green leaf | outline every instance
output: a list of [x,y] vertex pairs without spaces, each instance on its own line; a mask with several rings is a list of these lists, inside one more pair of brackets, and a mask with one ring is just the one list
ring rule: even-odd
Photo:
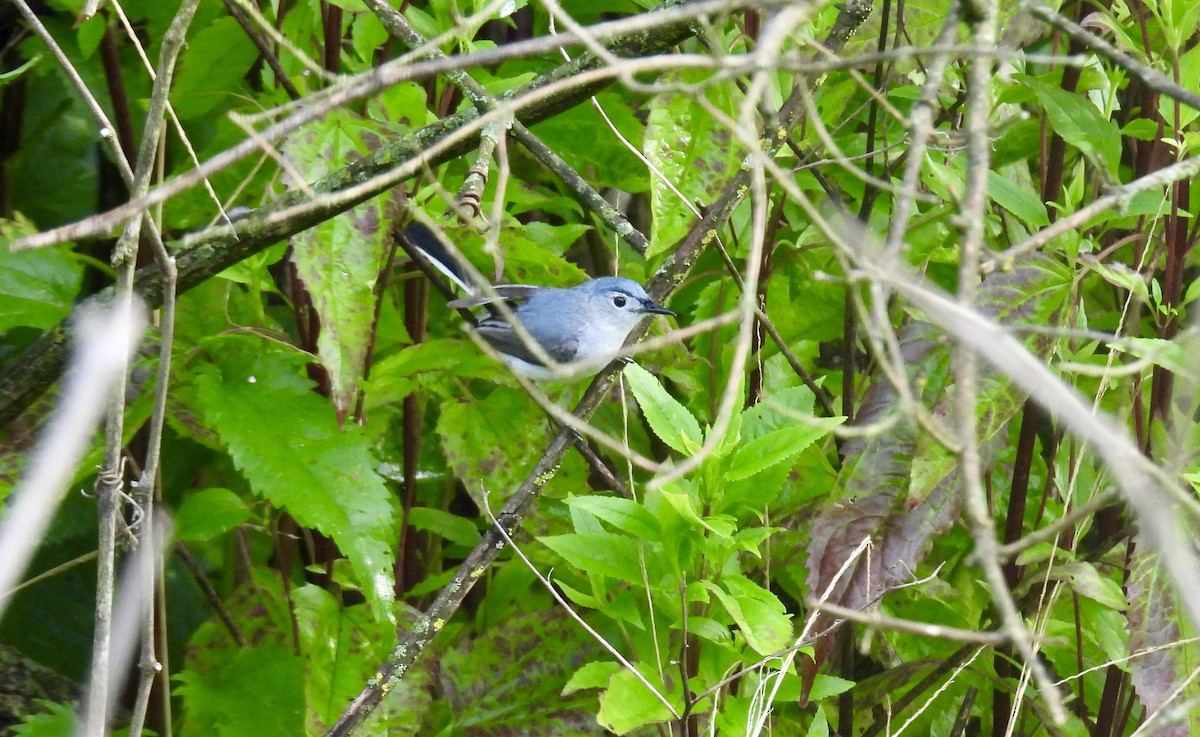
[[373,13],[361,12],[355,16],[352,25],[351,39],[353,47],[358,57],[367,66],[373,66],[375,52],[386,43],[389,37],[388,32],[379,19]]
[[[197,397],[205,423],[216,430],[238,469],[244,474],[254,491],[290,513],[300,525],[314,528],[332,539],[349,559],[376,616],[391,616],[393,548],[395,540],[391,495],[376,471],[370,442],[357,425],[339,429],[328,405],[312,389],[311,381],[299,375],[301,357],[288,356],[256,342],[248,356],[242,350],[244,339],[220,340],[221,366],[203,366],[196,380]],[[263,424],[269,418],[269,432]]]
[[41,60],[42,56],[40,54],[33,57],[11,70],[0,73],[0,88],[13,81],[32,68]]
[[77,706],[73,703],[63,704],[40,699],[35,701],[43,711],[27,714],[22,717],[15,712],[12,716],[23,719],[20,723],[12,725],[10,734],[14,737],[68,737],[79,733],[81,725],[79,721]]
[[[589,633],[559,610],[521,611],[470,637],[460,637],[436,659],[439,698],[437,705],[453,714],[455,727],[445,734],[504,735],[576,735],[581,733],[577,725],[595,725],[596,695],[588,692],[564,693],[564,688],[580,663],[603,658],[602,650]],[[438,729],[428,728],[418,732],[423,735],[438,734]]]
[[192,671],[185,671],[175,677],[178,682],[176,693],[187,700],[187,721],[193,725],[204,725],[206,733],[226,735],[251,735],[250,725],[257,725],[264,737],[303,734],[305,702],[303,684],[306,662],[284,645],[275,643],[246,646],[234,653],[213,672],[202,675]]
[[1158,125],[1154,120],[1139,117],[1129,122],[1121,128],[1122,135],[1128,136],[1145,141],[1152,141],[1156,139],[1158,132]]
[[622,666],[618,663],[609,661],[591,662],[584,665],[577,670],[563,688],[563,695],[570,694],[583,689],[602,688],[608,684],[611,678]]
[[690,455],[702,443],[702,433],[698,422],[685,407],[671,396],[652,374],[636,364],[632,363],[626,366],[623,373],[647,421],[656,435],[671,448],[685,455]]
[[570,495],[565,502],[573,508],[584,509],[596,517],[611,524],[619,530],[636,538],[649,539],[656,539],[662,532],[659,522],[651,513],[638,503],[625,498],[593,495],[585,496]]
[[1073,561],[1052,567],[1048,574],[1050,578],[1068,582],[1076,592],[1114,610],[1123,611],[1126,607],[1126,599],[1124,591],[1118,583],[1101,575],[1093,565],[1084,561]]
[[[292,238],[293,259],[320,319],[320,331],[317,341],[318,352],[330,378],[332,399],[341,419],[345,418],[353,404],[364,367],[375,309],[375,284],[381,270],[390,232],[386,214],[387,197],[376,197],[342,214],[303,231]],[[367,150],[366,137],[373,136],[373,130],[346,111],[337,111],[289,139],[284,149],[293,166],[310,181],[316,180],[359,159]]]
[[82,271],[75,256],[66,248],[47,248],[13,252],[8,245],[13,239],[34,233],[37,229],[25,218],[18,216],[15,221],[0,220],[0,334],[16,327],[28,327],[45,330],[54,326],[68,314],[81,284]]
[[791,645],[794,638],[790,619],[784,606],[774,594],[745,577],[736,575],[724,577],[721,587],[711,583],[709,586],[738,626],[747,643],[755,652],[765,656],[775,653]]
[[1020,566],[1027,566],[1037,562],[1046,561],[1056,558],[1071,557],[1072,553],[1063,550],[1050,541],[1034,544],[1022,550],[1016,558],[1016,564]]
[[826,421],[815,425],[799,424],[782,428],[745,443],[732,457],[727,474],[728,479],[734,481],[742,480],[795,456],[816,441],[829,433],[829,425],[834,423]]
[[585,572],[606,575],[625,581],[641,581],[637,541],[627,536],[605,532],[590,532],[538,537],[540,541],[573,566]]
[[[696,203],[710,203],[739,168],[745,153],[731,131],[705,108],[696,102],[696,95],[702,95],[717,109],[736,119],[736,105],[731,97],[729,85],[709,85],[698,91],[690,90],[661,94],[652,98],[643,149],[654,173],[651,177],[651,239],[647,257],[652,258],[665,252],[684,236],[696,216],[693,212]],[[660,83],[685,85],[703,81],[708,72],[682,71],[663,75]]]
[[988,171],[987,194],[994,202],[1010,212],[1028,226],[1038,227],[1048,225],[1049,220],[1045,205],[1037,194],[1026,187],[1014,182],[994,171]]
[[1176,342],[1158,338],[1148,338],[1130,337],[1118,342],[1110,342],[1109,347],[1132,355],[1181,375],[1187,375],[1194,371],[1195,365],[1194,359],[1183,346]]
[[[596,718],[602,727],[619,735],[627,733],[639,727],[667,721],[672,718],[667,706],[633,673],[623,668],[612,677],[607,688],[600,696],[600,708]],[[657,679],[648,679],[653,685]],[[659,693],[663,692],[662,686],[658,686]]]
[[[828,737],[829,733],[827,718],[822,707],[818,705],[813,719],[806,734],[806,737]],[[810,701],[816,700],[810,695]],[[817,679],[822,678],[818,674]]]
[[408,517],[409,524],[416,528],[434,533],[454,543],[468,547],[472,547],[477,544],[480,538],[480,534],[474,522],[470,520],[443,510],[424,507],[414,507],[409,510]]
[[[373,673],[395,645],[397,634],[396,625],[385,619],[374,618],[365,606],[347,606],[332,592],[311,584],[297,587],[290,597],[299,639],[299,648],[306,664],[304,684],[307,709],[306,734],[323,734],[341,714],[346,704],[361,691],[364,674]],[[388,729],[376,731],[396,737],[420,734],[421,716],[427,713],[433,700],[431,689],[433,662],[425,661],[416,664],[405,672],[403,679],[389,688],[387,718],[393,722]],[[411,627],[419,616],[413,609],[401,610],[402,627]],[[394,717],[397,711],[404,715],[398,719]]]
[[[1192,124],[1200,113],[1188,105],[1178,105],[1168,95],[1158,101],[1159,114],[1165,121],[1171,121],[1176,130],[1183,130]],[[1195,90],[1200,87],[1200,47],[1194,47],[1179,56],[1177,67],[1179,83],[1187,89]],[[1186,33],[1189,36],[1195,33],[1196,23],[1193,17]],[[1194,6],[1189,9],[1194,13],[1198,10],[1193,3],[1180,2],[1181,6]],[[1172,127],[1168,126],[1168,134]]]
[[824,674],[817,674],[808,695],[810,701],[820,701],[846,692],[855,686],[856,682]]
[[446,460],[479,507],[497,509],[524,478],[544,446],[543,435],[538,431],[546,426],[544,418],[533,402],[520,391],[498,386],[483,400],[462,399],[442,403],[437,431]]
[[1068,143],[1075,147],[1110,177],[1115,179],[1120,162],[1121,148],[1120,133],[1115,123],[1105,118],[1086,96],[1075,95],[1036,79],[1026,78],[1046,113],[1052,129]]
[[662,488],[659,492],[664,500],[668,502],[669,508],[674,510],[681,518],[697,526],[705,529],[721,538],[729,538],[736,529],[736,522],[725,516],[710,517],[706,518],[701,516],[695,507],[691,495],[675,484],[670,484]]
[[1082,265],[1094,271],[1110,284],[1126,290],[1140,297],[1143,301],[1148,303],[1150,299],[1149,289],[1143,276],[1135,270],[1116,261],[1105,263],[1095,259],[1087,258],[1081,261]]
[[251,512],[242,499],[228,489],[220,488],[211,488],[189,493],[174,515],[174,533],[177,540],[198,542],[212,539],[226,533],[250,519]]
[[245,89],[245,79],[251,66],[258,57],[258,50],[234,18],[226,16],[215,20],[207,26],[189,34],[186,53],[181,56],[170,94],[173,110],[182,121],[197,118],[211,112],[216,108],[228,108],[237,98],[233,93]]
[[[597,101],[604,107],[605,117],[600,116],[593,107],[585,105],[575,106],[536,125],[533,130],[546,144],[561,154],[576,170],[588,172],[589,183],[598,188],[613,187],[632,193],[645,192],[647,184],[644,168],[634,153],[609,127],[610,122],[637,151],[641,148],[644,126],[637,116],[637,108],[628,97],[606,90],[597,95]],[[579,141],[587,141],[589,145],[579,145]]]

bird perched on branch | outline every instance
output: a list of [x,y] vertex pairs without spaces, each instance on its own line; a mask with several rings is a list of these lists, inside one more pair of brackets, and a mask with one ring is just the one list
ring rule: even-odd
[[459,286],[468,296],[450,302],[449,306],[458,309],[485,308],[489,313],[474,325],[480,336],[499,353],[513,371],[534,379],[564,378],[595,373],[619,353],[631,331],[647,316],[658,314],[675,316],[674,312],[655,303],[637,282],[623,277],[599,277],[567,289],[527,285],[499,285],[492,287],[473,284],[457,260],[430,229],[418,222],[405,229],[405,236],[415,255]]

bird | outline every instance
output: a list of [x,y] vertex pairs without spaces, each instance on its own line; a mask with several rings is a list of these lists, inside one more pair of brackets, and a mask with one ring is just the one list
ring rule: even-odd
[[[444,274],[469,295],[449,302],[448,306],[458,309],[484,308],[489,311],[475,326],[480,337],[496,350],[511,370],[533,379],[573,378],[596,373],[619,353],[630,333],[644,318],[654,315],[676,316],[675,312],[658,304],[649,297],[641,284],[629,278],[610,276],[594,278],[569,288],[561,288],[518,284],[494,286],[490,294],[472,287],[435,235],[424,225],[414,222],[404,231],[411,245],[431,266]],[[514,327],[497,304],[502,302],[508,306],[508,311],[544,355],[540,355]]]

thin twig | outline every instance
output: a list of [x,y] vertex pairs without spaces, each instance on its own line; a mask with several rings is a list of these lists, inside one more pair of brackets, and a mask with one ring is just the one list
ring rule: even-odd
[[[116,495],[123,485],[121,457],[123,444],[125,372],[123,368],[115,382],[108,409],[104,466],[97,489],[97,504],[99,511],[99,546],[97,594],[91,673],[85,717],[81,733],[87,737],[102,737],[107,730],[111,660],[112,593],[114,584],[115,542],[119,506]],[[170,87],[179,53],[183,48],[187,29],[200,0],[184,0],[162,40],[157,76],[154,83],[135,170],[131,196],[137,198],[148,190],[164,123]],[[114,252],[113,261],[117,271],[115,290],[118,305],[131,310],[136,259],[143,218],[139,212],[131,219]],[[145,562],[147,598],[146,616],[153,618],[154,556],[149,555],[152,545],[144,545],[141,557]],[[154,526],[149,521],[152,496],[144,504],[146,534],[153,543]],[[144,698],[135,713],[143,718],[150,685],[143,683]],[[165,383],[158,388],[165,415]],[[160,414],[157,428],[161,436],[162,418]],[[154,642],[152,637],[149,643],[152,660]],[[140,734],[140,723],[133,732]],[[154,454],[156,474],[157,449]]]
[[1004,632],[991,632],[965,629],[903,619],[876,612],[867,612],[813,599],[806,601],[806,605],[842,619],[876,628],[910,633],[928,637],[994,646],[1009,642],[1009,638]]

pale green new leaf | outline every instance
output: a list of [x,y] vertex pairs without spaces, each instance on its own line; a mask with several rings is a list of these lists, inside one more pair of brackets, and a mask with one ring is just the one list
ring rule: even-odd
[[671,396],[652,374],[636,364],[626,365],[623,373],[647,421],[656,435],[672,449],[689,456],[702,443],[702,433],[699,423],[686,407]]
[[596,688],[602,688],[609,683],[611,678],[621,667],[619,663],[608,661],[598,661],[587,663],[579,668],[571,677],[563,688],[563,694],[570,694],[583,689]]
[[738,626],[748,645],[760,655],[770,655],[792,644],[793,638],[791,622],[784,606],[774,594],[745,577],[735,575],[722,578],[723,587],[713,584],[708,585]]
[[[623,669],[612,676],[607,689],[600,695],[600,708],[596,718],[599,724],[606,729],[620,735],[646,725],[668,721],[672,716],[666,705],[634,674],[628,670]],[[660,693],[664,690],[659,686]]]

